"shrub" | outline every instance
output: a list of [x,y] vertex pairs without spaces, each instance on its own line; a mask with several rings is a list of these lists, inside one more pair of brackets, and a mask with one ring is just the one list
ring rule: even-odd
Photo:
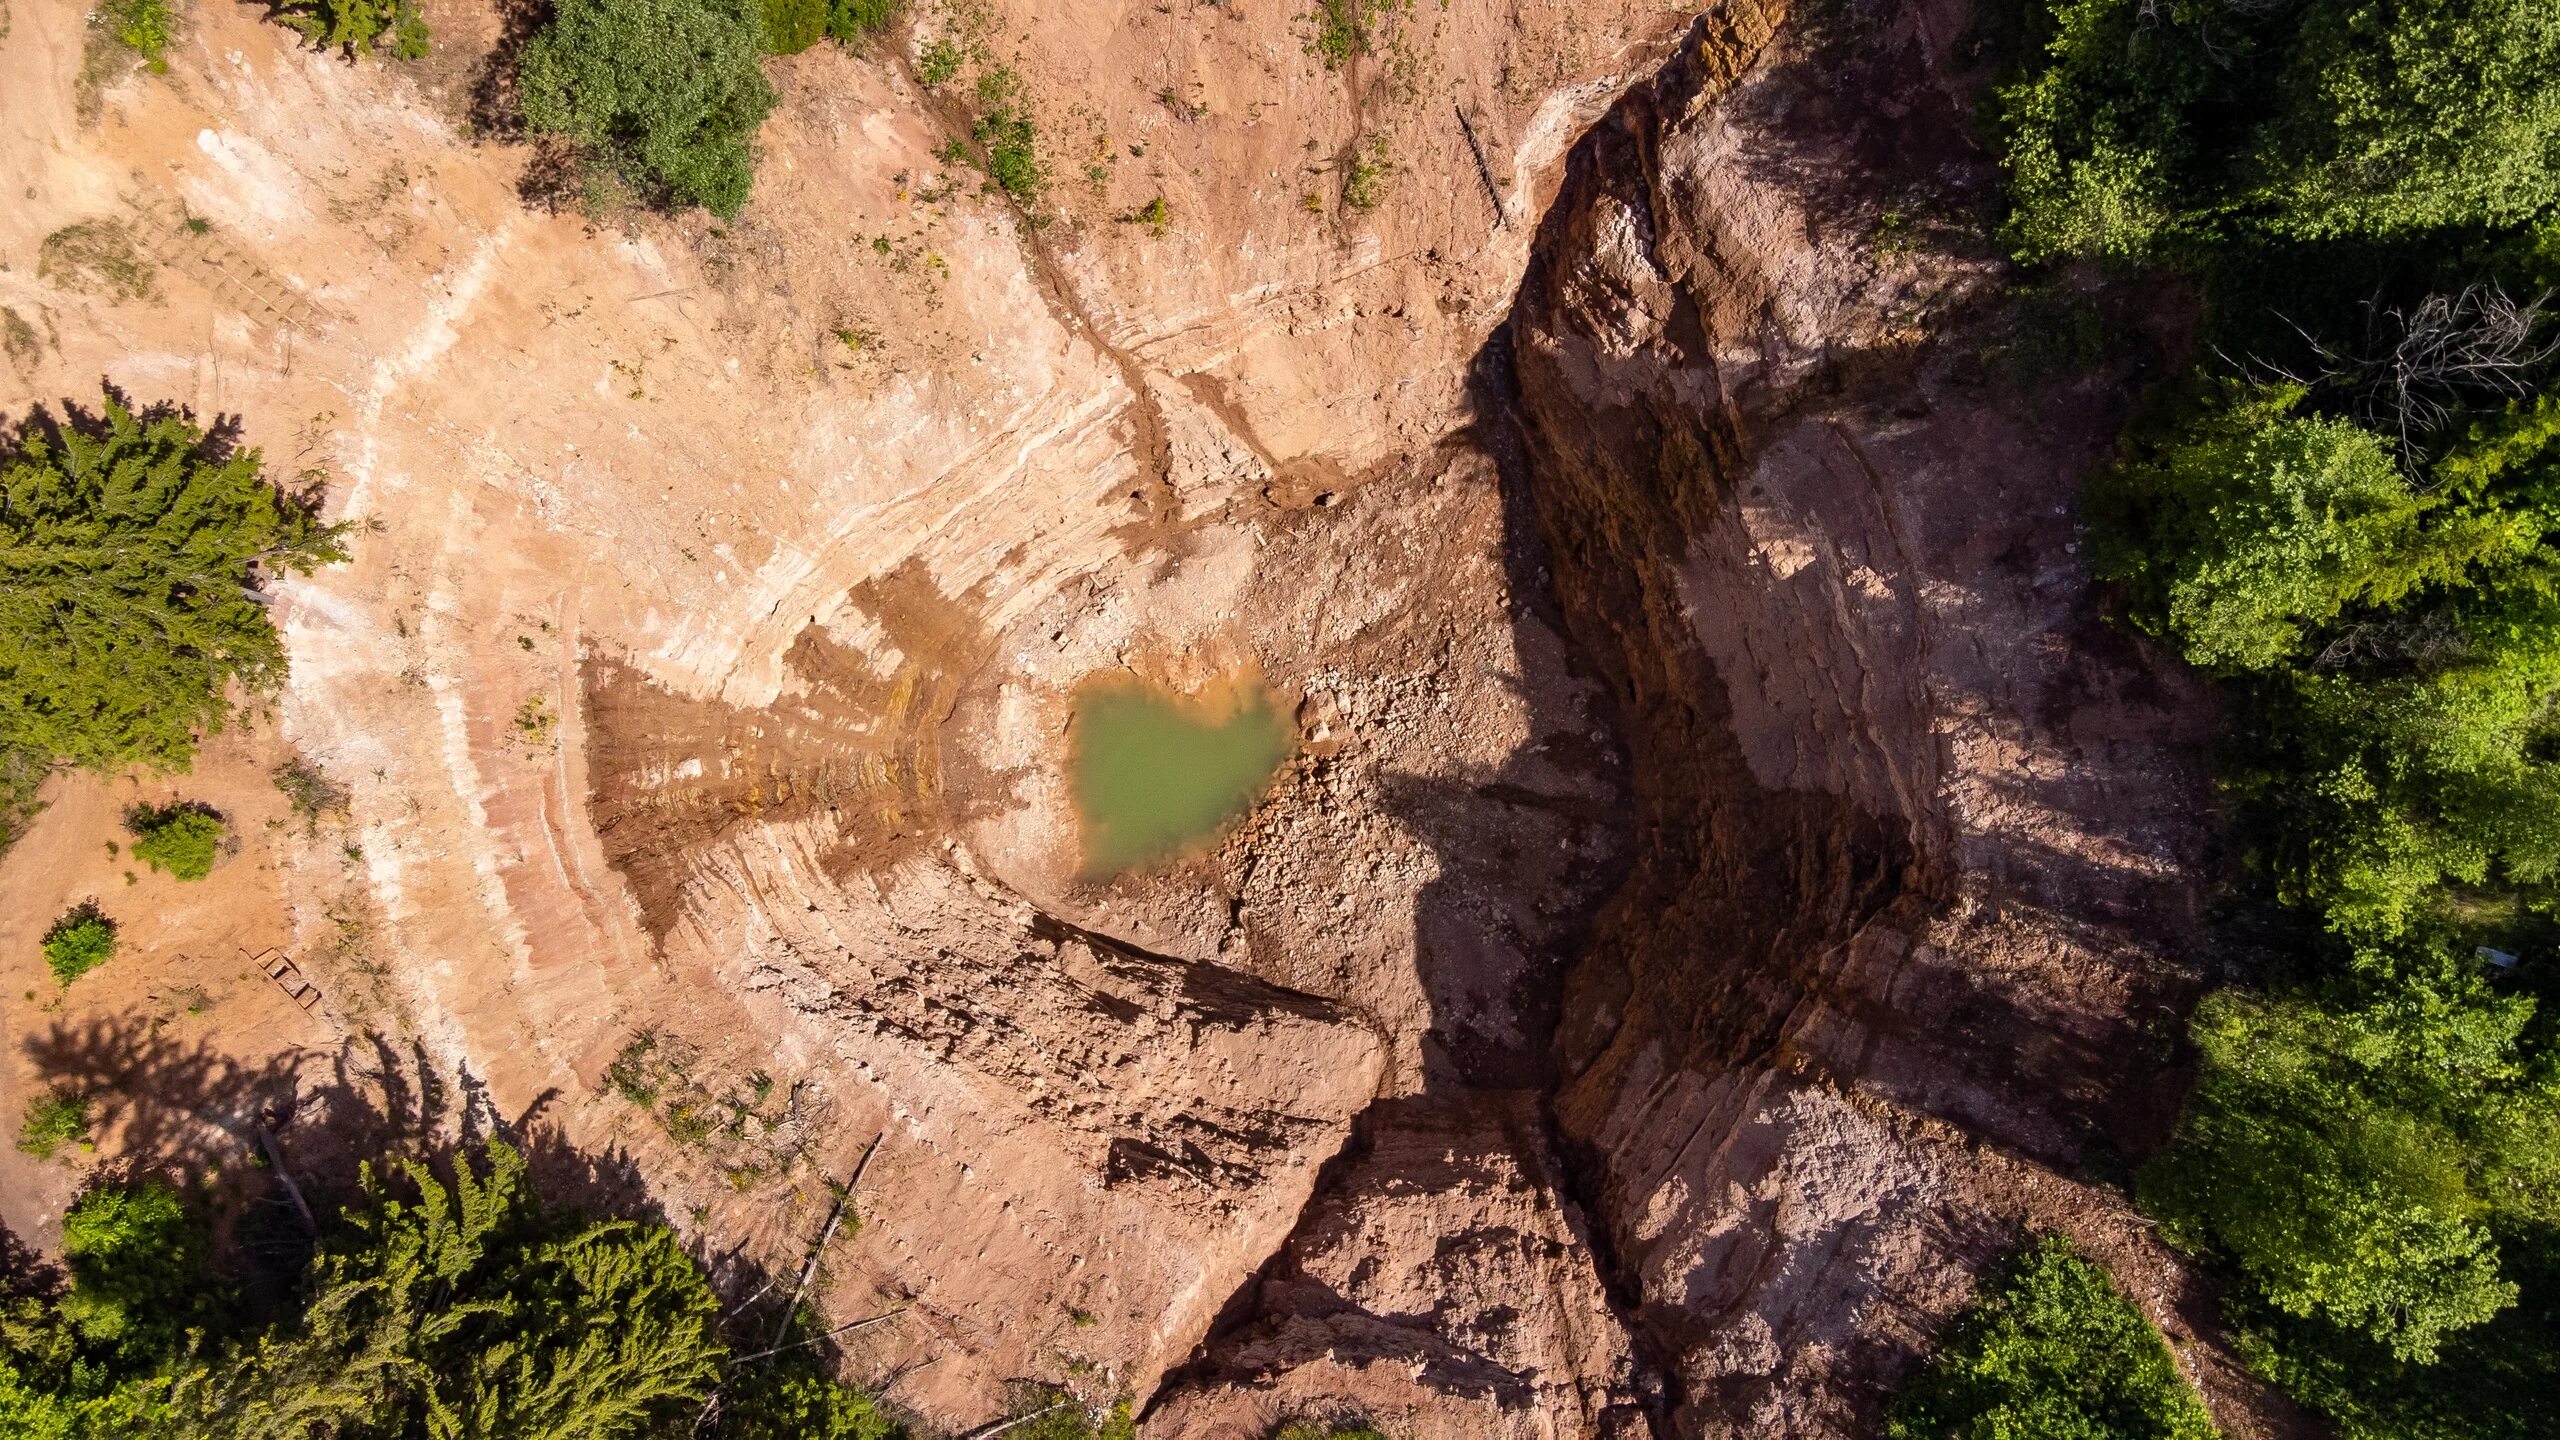
[[205,1236],[187,1212],[176,1190],[161,1181],[146,1181],[128,1186],[109,1184],[91,1187],[64,1213],[62,1247],[73,1286],[60,1303],[61,1318],[92,1352],[109,1356],[126,1374],[147,1370],[175,1350],[202,1293],[201,1278],[207,1248]]
[[117,947],[117,926],[92,899],[64,914],[46,931],[41,944],[48,966],[58,982],[66,986],[75,979],[111,959]]
[[173,16],[169,0],[103,0],[94,13],[94,22],[117,44],[139,56],[148,70],[162,74],[167,68],[165,53],[172,38]]
[[1386,196],[1393,171],[1388,138],[1383,135],[1372,135],[1366,143],[1355,147],[1344,174],[1342,192],[1343,203],[1352,210],[1367,211],[1381,203]]
[[317,47],[334,47],[351,56],[383,48],[397,59],[424,59],[430,48],[428,29],[413,0],[270,0],[270,15]]
[[1885,1433],[1894,1440],[2211,1440],[2218,1433],[2156,1330],[2098,1267],[2060,1237],[2048,1236],[2020,1251],[2003,1275],[1960,1316],[1940,1348],[1891,1405]]
[[756,62],[764,37],[764,18],[744,0],[559,0],[550,23],[526,46],[518,76],[523,115],[534,130],[566,137],[655,203],[704,207],[723,219],[734,218],[748,197],[754,174],[753,136],[777,98]]
[[183,881],[203,879],[211,870],[228,829],[218,813],[198,803],[163,806],[136,805],[128,809],[123,820],[128,831],[137,837],[131,851],[136,858]]
[[42,1159],[49,1158],[64,1145],[86,1143],[90,1134],[92,1103],[86,1096],[67,1090],[57,1090],[29,1101],[16,1142],[18,1150]]
[[77,415],[55,435],[29,424],[17,455],[0,463],[0,746],[109,771],[137,762],[173,770],[187,767],[201,730],[218,730],[233,713],[230,691],[262,692],[281,680],[287,660],[259,593],[263,576],[279,568],[302,573],[342,558],[341,528],[320,522],[312,495],[285,495],[265,477],[258,452],[223,449],[177,412],[136,415],[111,390],[96,421]]
[[1119,217],[1120,223],[1144,225],[1151,234],[1160,237],[1169,231],[1171,221],[1171,211],[1165,197],[1160,194],[1144,205]]

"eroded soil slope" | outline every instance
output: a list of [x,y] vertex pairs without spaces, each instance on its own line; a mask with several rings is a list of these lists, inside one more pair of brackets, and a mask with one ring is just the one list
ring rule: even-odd
[[[14,320],[0,400],[12,415],[114,384],[223,416],[357,526],[353,561],[280,591],[294,676],[242,764],[207,765],[194,790],[245,815],[274,757],[300,754],[347,787],[346,815],[258,846],[260,918],[330,997],[292,1042],[233,1035],[286,1097],[380,1035],[459,1078],[470,1104],[626,1160],[707,1251],[792,1266],[859,1156],[879,1140],[814,1299],[838,1321],[908,1307],[846,1340],[854,1377],[954,1429],[988,1421],[1023,1378],[1134,1402],[1161,1435],[1248,1436],[1294,1416],[1366,1414],[1411,1437],[1852,1434],[2019,1224],[2062,1225],[2107,1257],[2186,1346],[2192,1287],[2107,1190],[2070,1178],[2147,1139],[2184,981],[2168,961],[2193,903],[2195,699],[2160,693],[2100,627],[2072,551],[2072,481],[2112,428],[2122,377],[2035,357],[1997,267],[1885,216],[1962,212],[1990,177],[1965,139],[1955,6],[1809,30],[1744,0],[1707,14],[1565,1],[1377,10],[1371,49],[1329,68],[1290,8],[1236,3],[925,5],[870,51],[781,58],[756,197],[740,221],[555,213],[518,193],[530,159],[481,113],[500,15],[430,3],[440,58],[409,69],[300,52],[250,7],[198,6],[164,75],[85,80],[77,6],[14,0],[0,48],[0,303]],[[1254,673],[1291,702],[1299,744],[1268,794],[1213,850],[1105,883],[1083,876],[1062,775],[1070,694],[1098,672],[1194,687]],[[915,80],[917,46],[958,26],[1021,78],[1058,178],[1035,218],[935,156],[969,117]],[[124,1015],[136,993],[89,980],[13,1026],[0,1110],[58,1078],[36,1037]],[[0,864],[0,891],[48,913],[88,878],[23,847]],[[72,227],[129,248],[138,288],[39,264]],[[70,786],[44,844],[97,847],[112,817]],[[12,1184],[1,1219],[38,1236],[70,1183]],[[2257,1404],[2201,1343],[2183,1349],[2236,1424]],[[1384,154],[1392,172],[1374,209],[1345,204],[1346,168]],[[134,975],[163,976],[185,939],[157,931]],[[41,983],[23,946],[0,956],[0,990]],[[191,1111],[212,1159],[237,1129]]]

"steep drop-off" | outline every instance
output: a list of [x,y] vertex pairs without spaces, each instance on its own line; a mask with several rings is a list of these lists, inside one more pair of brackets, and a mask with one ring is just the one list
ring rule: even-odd
[[[1752,1436],[1857,1434],[1974,1270],[2024,1226],[2061,1227],[2110,1260],[2242,1432],[2277,1423],[2262,1396],[2195,1336],[2199,1297],[2103,1178],[2152,1142],[2172,1100],[2171,1038],[2194,979],[2180,967],[2198,907],[2200,697],[2171,691],[2100,620],[2075,554],[2075,482],[2113,434],[2141,343],[2110,344],[2113,369],[2075,358],[2053,328],[2106,322],[2121,296],[2014,293],[2011,274],[1960,238],[1994,176],[1967,142],[1956,7],[1791,29],[1748,69],[1723,17],[1587,137],[1543,231],[1507,339],[1528,480],[1570,632],[1607,679],[1631,747],[1635,865],[1566,983],[1554,1112],[1642,1350],[1662,1360],[1667,1434]],[[1950,246],[1878,244],[1914,222],[1956,230]]]

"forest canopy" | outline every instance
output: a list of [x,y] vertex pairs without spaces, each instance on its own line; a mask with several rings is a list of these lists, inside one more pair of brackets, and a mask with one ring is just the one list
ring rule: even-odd
[[2536,1436],[2560,1377],[2560,891],[2560,333],[2547,312],[2560,262],[2560,6],[2522,0],[2038,0],[2023,55],[1993,106],[2013,196],[2004,234],[2022,261],[2178,271],[2202,302],[2192,369],[2159,387],[2084,495],[2089,559],[2126,619],[2223,683],[2231,715],[2218,764],[2237,865],[2222,943],[2257,980],[2208,998],[2191,1026],[2200,1074],[2174,1139],[2141,1172],[2136,1195],[2172,1238],[2226,1270],[2245,1355],[2356,1440]]

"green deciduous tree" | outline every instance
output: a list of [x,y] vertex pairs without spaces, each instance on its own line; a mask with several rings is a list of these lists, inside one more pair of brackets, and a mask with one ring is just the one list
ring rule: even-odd
[[2498,1217],[2547,1221],[2560,1213],[2560,1082],[2526,1060],[2520,1042],[2534,1005],[2492,992],[2455,941],[2437,935],[2360,953],[2330,998],[2263,999],[2228,990],[2207,999],[2194,1023],[2203,1070],[2176,1143],[2145,1172],[2142,1198],[2185,1244],[2229,1253],[2266,1301],[2289,1315],[2321,1318],[2372,1337],[2402,1361],[2430,1361],[2448,1334],[2487,1320],[2516,1299],[2517,1287],[2501,1276],[2491,1225]]
[[550,23],[526,48],[518,75],[523,116],[533,129],[565,136],[654,201],[705,208],[723,218],[733,218],[748,198],[754,169],[753,136],[777,99],[757,62],[766,35],[763,14],[750,0],[559,0]]
[[2240,201],[2281,232],[2314,238],[2348,235],[2383,237],[2442,227],[2503,225],[2525,220],[2560,199],[2560,9],[2542,0],[2364,0],[2290,7],[2295,28],[2272,60],[2275,111],[2256,128],[2239,163]]
[[2346,420],[2297,414],[2305,390],[2290,385],[2261,389],[2230,387],[2206,402],[2163,441],[2093,483],[2091,504],[2101,514],[2091,562],[2098,575],[2126,583],[2135,596],[2137,618],[2176,638],[2190,661],[2212,670],[2263,670],[2295,655],[2306,630],[2332,620],[2351,605],[2390,605],[2421,585],[2455,579],[2481,560],[2514,555],[2538,538],[2530,527],[2497,515],[2455,514],[2429,525],[2432,503],[2411,490],[2383,438]]
[[263,690],[282,679],[286,659],[260,590],[261,576],[281,568],[301,573],[343,558],[339,528],[321,523],[312,497],[284,495],[265,476],[258,451],[225,451],[177,412],[135,413],[110,391],[95,422],[76,416],[54,433],[30,423],[15,454],[0,462],[0,748],[108,771],[137,763],[185,769],[201,731],[220,729],[232,713],[233,690]]
[[2560,18],[2544,0],[2350,0],[2294,5],[2236,4],[2221,0],[2049,0],[2033,8],[2040,42],[1998,100],[2015,206],[2007,237],[2023,259],[2075,254],[2141,259],[2177,243],[2248,228],[2302,238],[2392,237],[2440,227],[2515,224],[2550,205],[2560,188]]
[[1892,1404],[1885,1431],[1890,1440],[2212,1440],[2218,1433],[2158,1333],[2101,1269],[2056,1235],[2028,1245],[1957,1321],[1941,1347]]

